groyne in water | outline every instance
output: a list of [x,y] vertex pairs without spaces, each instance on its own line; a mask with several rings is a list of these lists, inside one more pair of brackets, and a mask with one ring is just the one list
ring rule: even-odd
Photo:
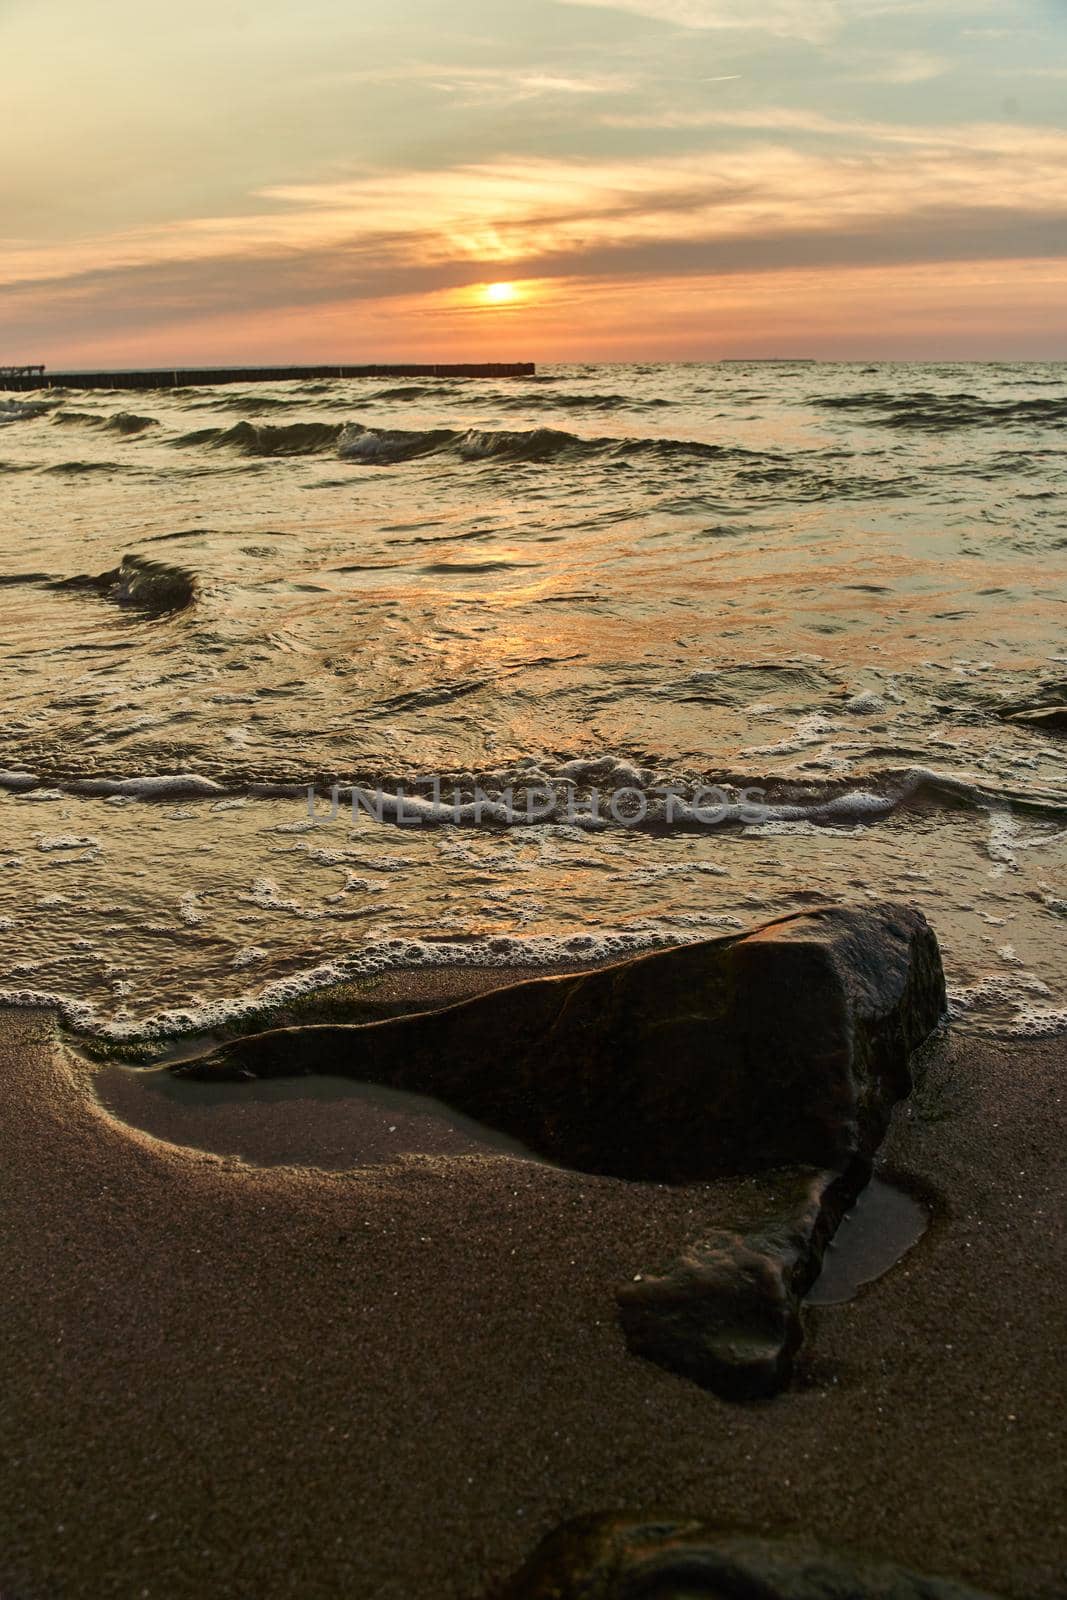
[[165,369],[117,371],[51,371],[41,368],[0,369],[0,390],[23,391],[45,388],[144,390],[226,384],[347,379],[352,378],[518,378],[535,376],[535,363],[519,362],[515,363],[371,365],[361,366],[334,365]]

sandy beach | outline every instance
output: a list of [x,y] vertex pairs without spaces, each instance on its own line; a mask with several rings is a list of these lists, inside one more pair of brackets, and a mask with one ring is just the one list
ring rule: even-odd
[[768,0],[389,0],[182,0],[0,0],[6,146],[0,259],[0,1600],[1067,1600],[1067,535],[1067,0]]
[[889,1168],[939,1198],[931,1230],[899,1266],[851,1304],[811,1314],[808,1350],[792,1390],[760,1405],[731,1404],[628,1354],[614,1313],[614,1287],[674,1249],[727,1203],[712,1190],[629,1184],[502,1157],[408,1157],[359,1172],[256,1165],[176,1146],[119,1122],[94,1099],[91,1068],[64,1050],[49,1012],[11,1010],[0,1023],[4,1424],[0,1590],[5,1600],[210,1596],[478,1597],[512,1572],[559,1521],[585,1512],[660,1507],[763,1533],[805,1533],[1021,1600],[1067,1595],[1063,1414],[1064,1040],[1000,1044],[958,1039],[938,1048],[923,1089],[898,1113],[886,1147]]

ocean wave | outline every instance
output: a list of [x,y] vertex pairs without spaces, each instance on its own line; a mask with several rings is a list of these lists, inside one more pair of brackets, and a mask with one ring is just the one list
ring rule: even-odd
[[763,700],[772,700],[778,703],[799,697],[808,701],[812,696],[824,697],[842,687],[841,680],[818,665],[801,660],[781,659],[721,665],[693,670],[681,679],[664,681],[659,691],[666,698],[679,703],[699,703],[741,707]]
[[446,429],[416,431],[372,429],[349,423],[345,426],[338,441],[337,453],[342,459],[369,465],[386,465],[397,464],[446,449],[459,437],[455,431]]
[[761,452],[688,440],[653,437],[582,437],[565,430],[542,427],[524,430],[440,429],[417,431],[372,428],[349,422],[339,440],[337,454],[343,459],[369,465],[388,465],[433,455],[447,455],[464,462],[531,464],[609,459],[624,460],[633,457],[664,459],[687,458],[698,460],[740,459],[771,460]]
[[371,401],[396,402],[415,401],[430,398],[453,398],[463,392],[455,386],[444,383],[430,384],[420,384],[414,383],[396,386],[376,391],[368,397]]
[[104,419],[95,413],[62,409],[58,409],[53,413],[52,422],[54,426],[68,427],[73,426],[99,426]]
[[242,421],[224,429],[202,429],[180,436],[171,442],[178,448],[206,448],[228,450],[250,457],[309,456],[333,452],[345,431],[345,425],[315,422],[297,422],[282,425],[254,424],[248,421]]
[[0,401],[0,426],[31,420],[44,414],[52,409],[52,401],[32,401],[28,402],[10,401]]
[[841,412],[867,412],[871,422],[880,426],[937,430],[976,426],[1053,425],[1067,421],[1067,397],[1020,399],[997,401],[979,399],[967,393],[939,394],[929,391],[919,391],[903,394],[885,390],[848,395],[814,397],[810,403],[823,409]]
[[120,412],[108,418],[104,425],[104,431],[115,433],[125,437],[135,436],[160,425],[154,417],[125,412]]
[[225,394],[220,398],[189,401],[187,409],[191,411],[203,410],[230,413],[253,417],[273,412],[292,409],[299,401],[272,396],[242,395],[232,395]]
[[[531,378],[518,385],[509,384],[507,391],[477,391],[477,403],[496,410],[529,410],[533,404],[551,409],[600,410],[627,409],[639,410],[668,408],[680,403],[663,397],[642,398],[614,393],[598,393],[584,394],[560,389],[553,391],[541,388],[533,396],[525,392],[528,383],[559,381],[551,379],[537,380]],[[434,399],[470,400],[469,384],[465,382],[406,383],[375,391],[367,397],[372,402],[411,402]]]
[[126,412],[122,412],[108,416],[92,413],[67,410],[56,410],[51,418],[54,426],[75,426],[90,427],[125,437],[136,436],[151,428],[160,426],[157,418]]
[[151,800],[185,798],[208,798],[217,799],[226,795],[226,788],[215,781],[197,774],[185,773],[120,779],[90,778],[74,781],[67,785],[68,791],[77,795],[108,798],[119,797]]
[[997,704],[995,708],[995,715],[1016,725],[1029,728],[1038,733],[1063,735],[1067,733],[1067,680],[1036,685],[1033,694],[1024,700]]
[[390,466],[430,456],[449,456],[458,461],[527,464],[605,460],[653,459],[732,460],[763,465],[765,470],[791,471],[785,458],[760,451],[693,440],[651,436],[584,437],[569,431],[545,426],[523,429],[454,428],[444,427],[410,430],[356,423],[297,422],[275,425],[241,421],[227,428],[206,428],[180,435],[171,441],[176,448],[230,451],[248,457],[311,456],[333,454],[343,460],[369,466]]

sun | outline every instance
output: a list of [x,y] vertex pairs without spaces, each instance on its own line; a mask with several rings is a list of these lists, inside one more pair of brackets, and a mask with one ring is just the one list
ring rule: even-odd
[[493,305],[501,306],[514,303],[519,297],[518,287],[512,282],[497,282],[488,285],[484,292],[484,297],[487,302]]

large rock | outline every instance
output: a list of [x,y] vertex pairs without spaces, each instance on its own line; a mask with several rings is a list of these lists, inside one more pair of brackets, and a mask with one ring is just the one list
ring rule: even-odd
[[492,1591],[492,1600],[873,1600],[989,1600],[993,1598],[946,1579],[923,1576],[897,1565],[828,1551],[809,1541],[767,1539],[727,1531],[693,1518],[622,1515],[580,1518],[548,1536],[512,1581]]
[[365,1025],[280,1029],[239,1040],[177,1069],[198,1077],[245,1078],[311,1072],[341,1074],[439,1097],[563,1165],[627,1178],[678,1182],[786,1166],[841,1170],[866,1160],[882,1138],[892,1106],[910,1087],[908,1055],[936,1026],[945,1004],[944,982],[936,939],[920,912],[884,904],[866,909],[824,908],[782,918],[752,932],[664,950],[579,974],[533,979],[436,1011]]

